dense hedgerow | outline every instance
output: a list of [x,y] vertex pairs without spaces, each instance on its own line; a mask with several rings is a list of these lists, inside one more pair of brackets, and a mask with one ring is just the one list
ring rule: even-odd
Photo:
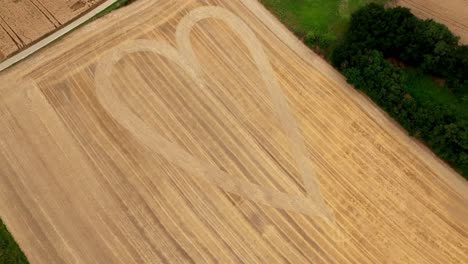
[[[364,92],[385,110],[414,136],[423,140],[435,153],[448,162],[464,176],[468,178],[468,116],[464,113],[468,113],[468,47],[459,45],[459,39],[450,32],[447,27],[430,20],[422,20],[415,17],[408,9],[399,7],[387,9],[378,4],[369,4],[352,15],[349,28],[342,43],[332,53],[332,63],[347,77],[348,82]],[[407,84],[409,66],[423,73],[443,80],[443,87],[424,86],[415,88]],[[457,102],[450,101],[444,102],[429,99],[423,94],[433,92],[428,89],[446,89],[456,98]],[[404,69],[394,66],[388,59],[396,60],[405,65]]]
[[0,218],[0,263],[5,264],[24,264],[28,263],[26,258],[12,237],[7,230]]

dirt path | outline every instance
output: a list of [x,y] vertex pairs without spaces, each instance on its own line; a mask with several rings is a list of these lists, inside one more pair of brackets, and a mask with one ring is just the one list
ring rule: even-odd
[[461,42],[464,44],[468,44],[468,0],[448,0],[444,1],[432,0],[397,0],[396,4],[410,8],[413,13],[417,16],[425,19],[430,18],[440,23],[447,25],[452,32],[461,37]]
[[34,43],[72,21],[83,14],[97,6],[105,0],[24,0],[20,1],[16,0],[3,0],[0,5],[0,62],[20,51],[25,49]]
[[304,46],[258,3],[250,0],[168,1],[141,0],[71,34],[59,42],[0,74],[0,202],[0,214],[29,259],[36,263],[157,263],[162,262],[281,263],[287,260],[294,263],[468,263],[467,213],[468,187],[465,181],[427,150],[411,140],[373,104],[346,84],[342,76]]
[[103,0],[102,3],[97,6],[93,7],[93,9],[86,13],[75,19],[69,23],[57,29],[28,47],[18,51],[6,59],[0,62],[0,72],[8,68],[24,59],[53,42],[62,37],[68,33],[94,17],[101,12],[108,8],[116,2],[116,0]]

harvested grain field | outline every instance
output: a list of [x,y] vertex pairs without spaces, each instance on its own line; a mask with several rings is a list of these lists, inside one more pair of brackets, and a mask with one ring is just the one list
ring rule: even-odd
[[407,136],[373,104],[347,84],[328,64],[305,47],[255,0],[189,0],[167,1],[141,0],[75,32],[59,42],[0,74],[0,202],[0,215],[32,263],[125,263],[193,262],[342,263],[468,263],[467,210],[468,187],[465,181],[430,152]]
[[426,19],[433,19],[438,22],[444,24],[456,35],[460,36],[462,44],[468,44],[468,0],[447,0],[443,1],[433,0],[396,0],[396,4],[399,5],[410,8],[412,13],[421,18]]
[[45,36],[57,30],[71,21],[99,5],[103,0],[6,0],[2,0],[0,4],[0,62],[6,58],[11,56],[17,52],[26,48],[41,39]]

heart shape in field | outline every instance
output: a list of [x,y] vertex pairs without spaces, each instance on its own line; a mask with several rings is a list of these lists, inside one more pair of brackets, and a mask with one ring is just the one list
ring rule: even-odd
[[[167,43],[148,40],[134,40],[126,43],[112,51],[99,61],[95,73],[95,81],[97,98],[108,113],[147,147],[163,156],[169,161],[195,176],[214,184],[225,191],[236,194],[246,199],[275,208],[296,212],[311,216],[318,216],[330,221],[333,215],[324,202],[312,168],[306,154],[305,143],[283,93],[270,63],[260,42],[253,31],[237,16],[225,9],[219,7],[205,6],[193,10],[182,19],[178,25],[176,31],[177,49]],[[199,21],[207,18],[215,18],[223,21],[243,39],[250,52],[263,80],[267,87],[274,106],[274,110],[280,121],[282,127],[288,136],[295,161],[303,180],[307,194],[307,196],[292,195],[268,188],[243,180],[232,177],[222,170],[206,161],[198,159],[190,154],[181,147],[169,141],[152,129],[141,119],[132,112],[126,104],[122,102],[112,85],[110,77],[115,64],[126,55],[137,52],[151,52],[167,58],[181,67],[194,80],[196,87],[205,88],[199,64],[192,48],[192,44],[190,40],[190,31]]]

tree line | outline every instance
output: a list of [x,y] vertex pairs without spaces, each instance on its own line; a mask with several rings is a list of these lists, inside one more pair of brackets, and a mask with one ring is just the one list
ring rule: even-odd
[[[468,46],[459,44],[459,38],[453,35],[447,27],[432,20],[422,20],[417,18],[406,8],[399,7],[393,8],[385,8],[381,5],[375,4],[369,4],[357,11],[352,15],[349,27],[342,41],[334,50],[331,57],[332,62],[347,78],[348,82],[364,92],[403,126],[410,134],[422,140],[438,155],[449,163],[466,178],[468,178],[468,116],[459,115],[451,104],[424,100],[409,91],[406,80],[407,76],[407,68],[412,67],[425,74],[437,77],[443,80],[444,86],[440,89],[447,89],[457,97],[460,102],[468,107]],[[390,63],[395,60],[399,63]]]

